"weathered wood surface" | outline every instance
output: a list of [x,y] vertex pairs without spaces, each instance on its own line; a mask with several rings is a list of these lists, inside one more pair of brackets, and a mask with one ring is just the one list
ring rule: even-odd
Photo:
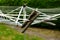
[[37,11],[33,11],[29,17],[28,20],[30,21],[26,21],[21,28],[24,28],[22,31],[23,34],[31,24],[37,17],[39,14]]

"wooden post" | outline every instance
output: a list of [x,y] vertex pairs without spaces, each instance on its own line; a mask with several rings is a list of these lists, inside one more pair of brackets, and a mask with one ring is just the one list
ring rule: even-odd
[[23,34],[31,24],[36,18],[39,14],[37,11],[33,11],[29,17],[28,20],[30,21],[26,21],[21,28],[24,28],[22,32]]

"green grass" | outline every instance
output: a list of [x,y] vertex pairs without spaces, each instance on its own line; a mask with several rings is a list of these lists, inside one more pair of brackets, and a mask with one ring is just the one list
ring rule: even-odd
[[[36,36],[28,36],[27,34],[24,36],[25,35],[17,31],[14,29],[8,27],[8,25],[5,25],[6,24],[0,23],[0,40],[23,40],[26,39],[26,40],[44,40],[43,38],[37,37]],[[25,36],[26,36],[26,37]],[[25,37],[25,38],[24,37]]]

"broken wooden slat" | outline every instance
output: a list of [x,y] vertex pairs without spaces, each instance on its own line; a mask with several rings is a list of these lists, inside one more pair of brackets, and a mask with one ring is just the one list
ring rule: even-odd
[[[24,33],[34,20],[36,19],[37,16],[40,14],[37,11],[33,11],[31,14],[28,19],[29,21],[26,21],[21,28],[24,28],[23,30],[22,33]],[[25,28],[24,27],[25,27]]]

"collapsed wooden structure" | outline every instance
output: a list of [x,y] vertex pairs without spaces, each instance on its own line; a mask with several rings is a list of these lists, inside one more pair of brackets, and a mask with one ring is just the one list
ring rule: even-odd
[[[33,8],[29,7],[28,6],[24,5],[14,10],[13,10],[7,14],[5,14],[0,10],[0,15],[1,17],[6,17],[6,18],[9,18],[8,22],[9,21],[9,23],[13,21],[14,23],[10,23],[15,25],[21,26],[21,28],[23,28],[22,33],[24,33],[27,29],[33,23],[34,24],[43,22],[48,23],[48,24],[55,25],[54,23],[51,22],[48,22],[49,20],[56,20],[57,18],[54,17],[59,16],[60,14],[55,14],[56,15],[51,16],[41,12],[42,12],[38,11],[38,9],[37,10]],[[20,11],[18,12],[19,14],[16,15],[14,14],[12,16],[8,16],[11,15],[10,13],[14,12],[14,11],[18,10],[20,8]],[[30,15],[28,15],[26,14],[26,8],[31,9],[33,11],[30,13]],[[5,19],[3,20],[3,22],[5,21],[5,23],[9,24],[7,22],[7,20],[5,21]],[[23,19],[20,18],[21,16],[23,16]],[[22,20],[23,24],[21,22],[18,21]],[[17,18],[14,17],[14,16],[17,16]],[[24,13],[21,15],[21,13]],[[28,18],[25,17],[28,16]],[[37,16],[39,16],[38,18]],[[41,16],[43,16],[42,18]],[[36,21],[35,19],[37,19]],[[12,21],[10,21],[11,19]],[[39,21],[38,21],[39,20]],[[47,21],[46,21],[47,20]]]

